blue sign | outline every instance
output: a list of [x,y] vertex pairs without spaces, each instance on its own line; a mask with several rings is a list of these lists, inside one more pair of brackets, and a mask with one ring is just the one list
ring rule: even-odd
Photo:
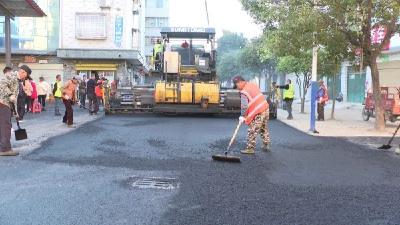
[[119,47],[121,47],[122,40],[123,34],[123,17],[120,16],[116,16],[115,21],[115,37],[114,41],[116,46]]

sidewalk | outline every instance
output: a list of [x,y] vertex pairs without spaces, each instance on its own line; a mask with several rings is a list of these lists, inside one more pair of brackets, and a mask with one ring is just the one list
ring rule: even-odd
[[[384,137],[391,137],[399,123],[399,121],[395,123],[387,122],[386,125],[386,130],[381,132],[375,130],[374,125],[375,119],[371,117],[369,121],[363,121],[361,112],[364,105],[355,103],[340,103],[336,102],[335,109],[334,120],[330,119],[332,104],[331,100],[325,107],[325,121],[316,121],[316,129],[320,134],[316,134],[309,132],[310,124],[310,102],[306,102],[305,107],[305,114],[300,113],[301,106],[300,101],[295,101],[293,104],[293,120],[287,120],[287,111],[278,108],[278,119],[286,124],[311,135],[318,136],[339,137],[343,137],[352,141],[360,139],[359,137],[376,137],[376,140],[371,140],[370,143],[365,143],[365,139],[360,143],[356,141],[357,143],[375,147],[383,144],[389,140]],[[392,145],[395,146],[398,142],[395,137]],[[371,143],[376,141],[378,140],[383,143]]]
[[[52,137],[64,134],[75,130],[80,126],[86,123],[97,119],[103,116],[103,113],[99,113],[97,116],[93,116],[89,115],[88,111],[84,109],[80,109],[78,105],[73,107],[74,113],[74,124],[77,128],[68,128],[62,121],[62,116],[54,116],[54,106],[51,104],[47,111],[35,114],[29,113],[24,116],[24,121],[20,125],[22,129],[26,129],[28,138],[27,140],[15,141],[14,132],[12,132],[11,143],[14,150],[18,151],[22,154],[25,154],[41,146],[41,143]],[[12,118],[13,129],[18,129],[14,118]],[[64,116],[64,107],[60,107],[60,111]]]

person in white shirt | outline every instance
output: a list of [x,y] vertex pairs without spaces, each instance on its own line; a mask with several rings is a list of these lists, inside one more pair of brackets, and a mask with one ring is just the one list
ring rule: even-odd
[[45,81],[43,77],[40,77],[39,80],[39,82],[37,86],[38,98],[38,100],[42,107],[42,111],[46,111],[45,108],[46,101],[47,95],[49,95],[51,92],[51,86]]

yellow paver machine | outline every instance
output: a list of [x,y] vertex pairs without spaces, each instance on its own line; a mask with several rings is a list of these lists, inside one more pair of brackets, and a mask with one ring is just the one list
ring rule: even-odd
[[[166,27],[161,29],[162,42],[164,46],[164,50],[154,63],[160,63],[154,67],[158,69],[150,72],[150,76],[155,82],[149,86],[137,86],[133,87],[133,96],[129,98],[132,102],[132,111],[148,111],[160,113],[183,114],[195,113],[222,114],[235,114],[240,112],[240,97],[238,91],[226,88],[221,88],[216,72],[216,66],[217,56],[215,48],[215,28]],[[112,104],[110,104],[106,112],[114,112]]]

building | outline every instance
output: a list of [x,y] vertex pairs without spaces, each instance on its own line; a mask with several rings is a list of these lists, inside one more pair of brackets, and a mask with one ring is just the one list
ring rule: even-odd
[[60,0],[60,34],[59,47],[57,50],[57,56],[62,59],[64,63],[62,75],[64,79],[69,79],[74,76],[89,76],[94,73],[100,77],[105,77],[110,80],[118,79],[120,84],[130,85],[135,83],[135,77],[145,69],[144,42],[143,32],[144,28],[144,0]]
[[[22,64],[28,64],[32,70],[32,78],[37,81],[40,76],[45,77],[48,81],[52,81],[57,73],[61,73],[63,69],[63,63],[56,56],[56,49],[58,48],[59,40],[59,15],[60,9],[59,0],[39,0],[35,1],[40,8],[45,13],[44,17],[15,17],[11,22],[11,48],[12,56],[11,63],[15,68]],[[4,69],[5,63],[5,17],[0,17],[0,67]],[[21,2],[10,4],[10,7],[17,4],[21,4]],[[23,16],[29,15],[28,14],[24,14]]]
[[[369,67],[364,70],[360,72],[356,65],[350,62],[342,62],[341,73],[337,83],[340,91],[343,95],[344,101],[358,103],[362,103],[366,94],[368,90],[372,90],[372,81],[371,70]],[[400,34],[396,34],[391,40],[390,46],[387,50],[383,51],[381,55],[378,59],[378,66],[380,82],[380,86],[395,86],[400,87]]]
[[161,38],[160,32],[162,27],[169,27],[169,0],[146,0],[146,11],[145,16],[146,14],[145,23],[145,53],[147,61],[151,65],[151,61],[153,52],[153,47],[157,40]]

